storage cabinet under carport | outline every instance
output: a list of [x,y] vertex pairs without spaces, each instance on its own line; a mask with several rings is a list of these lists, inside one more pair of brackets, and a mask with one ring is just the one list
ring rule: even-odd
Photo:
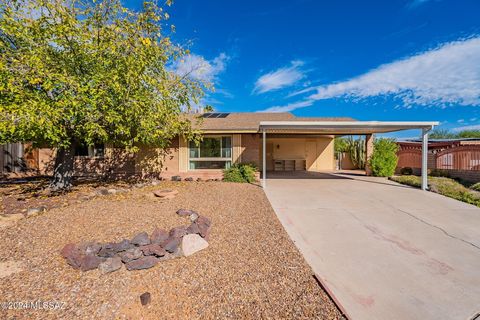
[[275,159],[274,162],[274,171],[305,171],[306,169],[306,160],[304,159]]

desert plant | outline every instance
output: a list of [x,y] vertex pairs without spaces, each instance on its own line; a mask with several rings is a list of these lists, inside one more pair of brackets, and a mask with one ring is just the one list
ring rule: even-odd
[[224,170],[224,176],[223,180],[229,182],[244,182],[251,183],[255,182],[256,165],[254,165],[247,163],[242,163],[240,164],[234,164],[231,168]]
[[400,174],[403,175],[412,175],[413,173],[413,169],[410,167],[403,167],[402,169],[401,167]]
[[398,147],[396,143],[393,139],[381,138],[375,140],[374,145],[374,149],[372,155],[369,160],[370,167],[374,176],[388,177],[393,175],[398,161],[397,153]]
[[351,160],[354,166],[360,169],[364,169],[366,164],[365,157],[365,140],[364,140],[360,138],[355,140],[352,136],[347,139],[347,146],[346,150],[350,155]]
[[450,175],[448,171],[447,170],[437,169],[432,169],[429,175],[435,177],[450,177]]

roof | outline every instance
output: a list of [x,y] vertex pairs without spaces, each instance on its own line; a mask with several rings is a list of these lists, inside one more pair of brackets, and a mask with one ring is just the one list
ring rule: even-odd
[[435,126],[439,124],[438,122],[398,121],[316,121],[290,121],[262,121],[260,124],[260,130],[272,133],[312,133],[336,135],[356,135],[393,132],[403,130],[415,129],[430,130]]
[[[429,139],[429,147],[445,147],[457,145],[480,145],[480,138],[456,138],[454,139]],[[398,144],[406,146],[410,145],[412,146],[416,146],[421,144],[421,140],[419,139],[405,139],[407,140],[403,140],[397,141]]]
[[189,114],[188,117],[192,119],[199,116],[201,117],[201,122],[198,128],[207,132],[224,131],[241,132],[258,132],[260,128],[260,123],[264,121],[292,121],[296,122],[311,121],[325,121],[329,122],[344,121],[355,121],[351,118],[313,118],[297,117],[288,112],[276,113],[253,112],[237,113],[205,113],[200,115],[196,114]]

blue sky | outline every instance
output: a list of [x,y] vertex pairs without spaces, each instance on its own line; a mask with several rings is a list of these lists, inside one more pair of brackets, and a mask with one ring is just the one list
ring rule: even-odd
[[[299,116],[348,116],[360,120],[438,120],[443,129],[480,128],[480,0],[417,0],[361,1],[277,0],[273,1],[177,0],[169,10],[171,21],[176,27],[174,41],[190,47],[192,55],[185,60],[186,68],[199,65],[198,77],[213,82],[216,92],[208,94],[204,101],[219,111],[289,111]],[[409,137],[418,133],[405,132],[394,135],[400,137]],[[134,7],[139,1],[132,1],[128,4]]]

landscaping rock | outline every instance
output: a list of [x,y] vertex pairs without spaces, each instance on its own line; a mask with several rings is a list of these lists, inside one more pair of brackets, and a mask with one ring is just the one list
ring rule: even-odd
[[103,244],[102,247],[98,253],[98,256],[106,258],[113,257],[117,252],[114,247],[115,247],[115,244],[113,243],[105,243],[107,244]]
[[193,223],[188,227],[186,231],[187,231],[187,234],[200,234],[200,230],[197,224],[195,222]]
[[102,189],[99,189],[95,191],[97,195],[107,195],[109,194],[109,190],[105,188],[100,188]]
[[158,259],[156,257],[152,256],[148,256],[132,261],[131,261],[125,264],[127,270],[137,270],[146,269],[150,268],[154,266],[158,263]]
[[197,220],[194,222],[198,225],[199,229],[199,234],[204,238],[208,237],[210,232],[211,226],[211,222],[208,218],[203,216],[199,216]]
[[160,184],[160,180],[157,180],[155,179],[151,181],[151,185],[156,186]]
[[79,245],[80,250],[82,250],[85,254],[90,255],[97,255],[102,248],[102,244],[97,242],[87,242]]
[[104,274],[112,272],[120,269],[123,265],[121,258],[119,256],[115,256],[115,257],[108,258],[98,266],[98,269]]
[[198,182],[204,181],[203,180],[203,179],[199,177],[195,180]]
[[195,180],[191,177],[188,177],[183,180],[185,181],[191,181]]
[[137,234],[130,242],[135,245],[140,246],[150,244],[150,240],[148,235],[146,232],[142,232],[142,233]]
[[152,193],[157,197],[164,198],[170,198],[175,197],[178,193],[178,191],[177,190],[165,189],[163,190],[157,190]]
[[134,243],[133,245],[130,241],[131,240],[125,239],[120,242],[116,243],[113,244],[112,249],[114,251],[118,253],[118,252],[122,252],[132,248],[134,247]]
[[195,253],[208,247],[208,242],[199,235],[197,234],[187,234],[189,235],[185,235],[182,239],[181,247],[183,255],[188,257],[189,256]]
[[82,259],[81,265],[80,268],[83,271],[87,271],[92,270],[98,268],[99,265],[105,261],[105,258],[99,257],[95,255],[84,255]]
[[143,183],[137,183],[133,186],[136,188],[142,188],[146,185]]
[[138,248],[142,251],[145,256],[149,256],[151,255],[159,257],[163,256],[166,254],[166,250],[158,244],[149,244]]
[[199,215],[197,213],[193,213],[190,215],[190,219],[193,223],[194,222],[198,219]]
[[187,227],[185,226],[180,226],[178,227],[172,228],[169,233],[170,237],[175,238],[180,238],[187,234]]
[[198,215],[196,211],[185,209],[178,209],[176,213],[180,216],[189,216],[193,214],[197,214]]
[[154,230],[150,238],[152,244],[160,244],[169,238],[169,234],[165,230],[157,228],[157,229]]
[[30,217],[36,216],[42,213],[47,211],[47,208],[44,206],[39,206],[41,207],[29,208],[27,211],[25,215],[27,218]]
[[174,237],[167,239],[166,241],[162,243],[162,247],[167,251],[171,253],[174,253],[179,247],[181,243],[181,238],[172,238]]
[[107,190],[107,194],[115,194],[119,192],[118,190],[112,188]]
[[124,252],[122,252],[118,254],[121,258],[121,260],[125,263],[132,262],[130,261],[136,260],[142,257],[143,255],[142,251],[137,247],[134,248],[130,249],[129,249]]
[[150,303],[151,301],[151,294],[148,292],[146,292],[141,295],[140,296],[140,300],[142,305],[144,305],[144,306]]
[[79,269],[81,267],[84,255],[85,255],[79,247],[72,243],[69,243],[63,247],[60,253],[67,261],[67,263],[75,269]]
[[172,176],[171,179],[171,181],[181,181],[182,180],[180,176]]

